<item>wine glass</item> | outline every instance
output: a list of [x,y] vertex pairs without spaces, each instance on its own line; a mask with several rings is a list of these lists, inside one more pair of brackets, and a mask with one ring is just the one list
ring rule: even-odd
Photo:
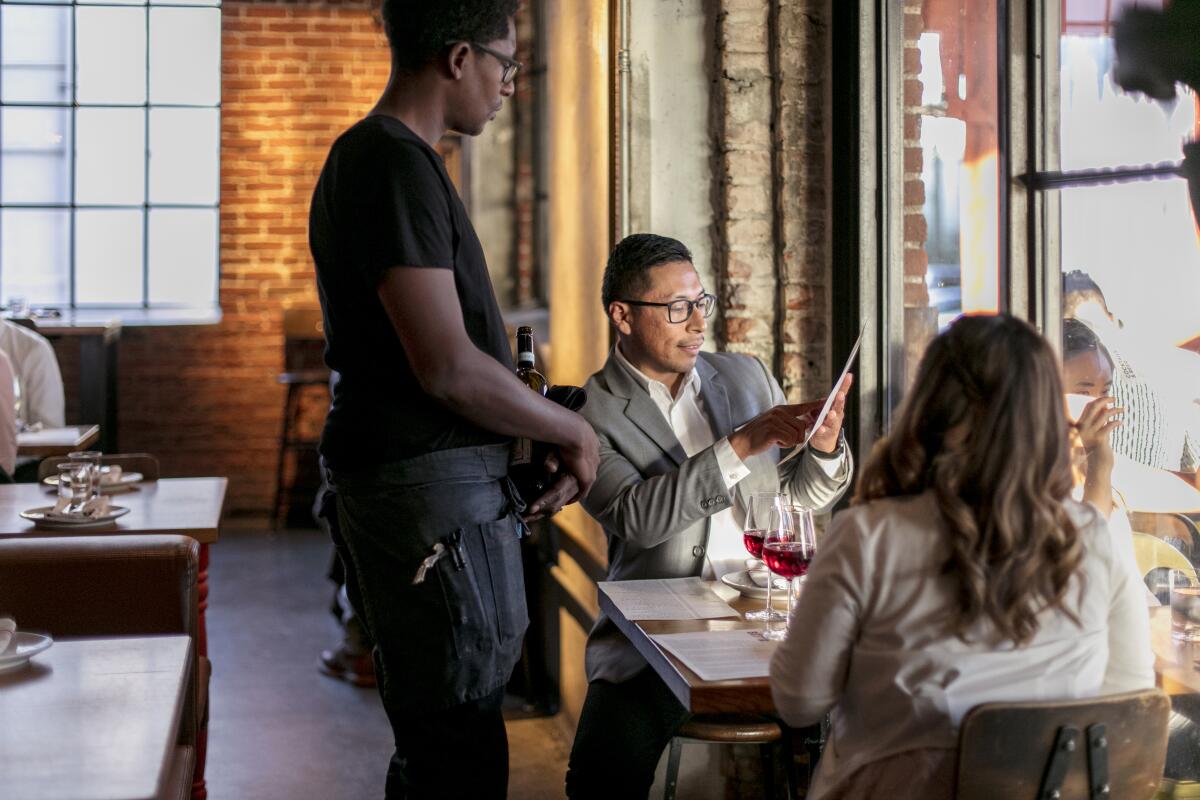
[[[773,539],[764,543],[763,553],[765,561],[771,569],[790,581],[788,596],[788,615],[789,621],[793,611],[795,599],[805,578],[816,549],[815,527],[812,509],[799,506],[789,506],[782,512],[787,518],[791,534],[790,538]],[[784,638],[780,636],[772,638]]]
[[[790,507],[784,503],[769,507],[769,520],[764,532],[763,557],[768,569],[769,586],[774,580],[775,566],[771,554],[777,551],[778,547],[791,542],[794,537],[794,522]],[[775,612],[767,621],[763,635],[765,639],[780,640],[786,637],[786,624],[783,630],[775,630],[772,626],[772,620],[786,617]]]
[[[755,492],[750,495],[744,525],[743,544],[752,557],[761,560],[765,533],[770,521],[771,511],[784,508],[784,495],[778,492]],[[745,612],[745,619],[754,621],[784,620],[784,615],[772,608],[771,593],[773,578],[768,569],[767,592],[767,602],[764,610]]]

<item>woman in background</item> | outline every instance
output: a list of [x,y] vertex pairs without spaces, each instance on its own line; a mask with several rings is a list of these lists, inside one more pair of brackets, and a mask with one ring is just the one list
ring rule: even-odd
[[1135,574],[1123,563],[1102,516],[1092,505],[1071,500],[1072,477],[1058,361],[1047,342],[1029,325],[1008,315],[963,317],[930,345],[890,435],[878,444],[863,471],[853,509],[837,514],[812,565],[788,631],[770,666],[775,707],[790,726],[812,725],[832,708],[830,736],[814,779],[813,798],[952,797],[958,726],[967,710],[983,702],[1059,700],[1152,687],[1154,681],[1147,615]]

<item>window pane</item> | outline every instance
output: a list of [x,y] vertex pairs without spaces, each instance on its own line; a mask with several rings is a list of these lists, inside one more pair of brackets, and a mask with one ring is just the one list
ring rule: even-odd
[[[1122,424],[1110,436],[1119,461],[1112,480],[1116,491],[1135,498],[1139,488],[1121,467],[1121,458],[1154,468],[1192,471],[1200,464],[1200,242],[1183,179],[1066,188],[1060,193],[1064,331],[1064,379],[1068,393],[1096,397],[1110,392],[1125,410]],[[1112,80],[1113,50],[1108,17],[1089,25],[1081,3],[1069,1],[1064,9],[1067,24],[1061,41],[1060,158],[1064,170],[1179,161],[1182,142],[1191,136],[1197,121],[1196,97],[1186,93],[1173,104],[1156,103],[1121,90]]]
[[150,11],[151,37],[150,99],[152,103],[215,105],[220,101],[219,68],[220,42],[220,10],[205,8],[157,8]]
[[92,5],[96,4],[113,5],[146,5],[146,0],[75,0],[79,5]]
[[895,128],[903,134],[903,208],[893,211],[903,216],[904,387],[908,384],[929,340],[961,313],[996,312],[1000,306],[999,194],[998,27],[996,3],[924,0],[918,13],[903,14],[903,119]]
[[139,210],[79,210],[76,219],[76,303],[115,304],[137,305],[142,302],[143,212]]
[[71,99],[71,8],[15,7],[6,5],[0,8],[0,60],[3,66],[0,72],[3,102],[68,103]]
[[77,111],[77,143],[76,202],[80,204],[119,205],[137,205],[143,203],[145,187],[145,111],[141,109],[97,109],[82,108]]
[[11,107],[4,109],[0,116],[3,143],[0,155],[3,161],[0,171],[0,199],[5,203],[70,203],[70,112],[65,108],[19,108]]
[[213,205],[217,204],[219,143],[218,114],[217,109],[152,109],[150,113],[150,203],[205,204]]
[[153,303],[197,306],[216,303],[218,222],[216,210],[151,209],[150,213],[149,248],[149,301]]
[[70,300],[69,267],[69,211],[7,209],[0,212],[0,283],[5,302],[12,298],[19,297],[37,305],[64,304]]
[[78,73],[78,102],[85,104],[143,104],[146,98],[146,8],[99,8],[80,8],[76,9]]
[[212,7],[221,5],[221,0],[150,0],[151,5],[164,6],[205,6]]

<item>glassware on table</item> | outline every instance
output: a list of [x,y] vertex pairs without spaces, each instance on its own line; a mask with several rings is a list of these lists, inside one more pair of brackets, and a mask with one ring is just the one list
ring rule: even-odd
[[1178,641],[1189,642],[1200,642],[1200,587],[1194,584],[1181,572],[1171,569],[1169,575],[1172,638]]
[[76,461],[70,461],[57,464],[59,473],[58,488],[59,501],[66,501],[66,505],[61,510],[64,514],[77,514],[82,513],[87,503],[91,499],[93,474],[90,462]]
[[[782,531],[785,527],[790,530],[790,537],[779,536],[764,543],[763,557],[771,570],[789,580],[788,603],[788,615],[789,623],[794,608],[795,598],[798,594],[816,550],[815,526],[812,509],[799,506],[789,506],[781,512],[786,518],[788,524],[779,526]],[[767,634],[768,638],[783,639],[786,635],[786,630],[777,636],[773,630]]]
[[76,451],[69,453],[67,457],[73,462],[79,462],[91,465],[92,480],[90,498],[95,498],[100,496],[101,492],[101,467],[102,451]]
[[[785,505],[784,495],[777,492],[756,492],[749,495],[744,527],[743,543],[750,555],[761,561],[765,531],[770,521],[770,514],[773,509],[782,509]],[[764,610],[745,612],[745,619],[753,621],[767,621],[784,619],[783,614],[772,607],[772,587],[773,577],[768,568],[767,575],[767,602]]]
[[[763,555],[768,571],[769,582],[773,582],[775,573],[772,560],[768,560],[768,556],[780,544],[790,542],[794,536],[794,524],[790,508],[786,503],[782,503],[769,509],[768,523],[764,532]],[[775,613],[767,620],[763,634],[764,639],[780,640],[786,637],[786,616]],[[773,628],[772,621],[781,618],[785,620],[785,625],[779,631]]]

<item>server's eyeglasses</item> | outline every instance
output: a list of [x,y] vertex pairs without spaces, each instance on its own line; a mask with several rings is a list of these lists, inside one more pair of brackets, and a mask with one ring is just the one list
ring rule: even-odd
[[[503,68],[501,80],[501,84],[505,85],[512,82],[523,65],[521,62],[517,61],[506,55],[479,43],[473,42],[467,42],[471,47],[479,51],[492,56],[500,62]],[[444,44],[448,46],[458,44],[458,41],[448,41]]]

